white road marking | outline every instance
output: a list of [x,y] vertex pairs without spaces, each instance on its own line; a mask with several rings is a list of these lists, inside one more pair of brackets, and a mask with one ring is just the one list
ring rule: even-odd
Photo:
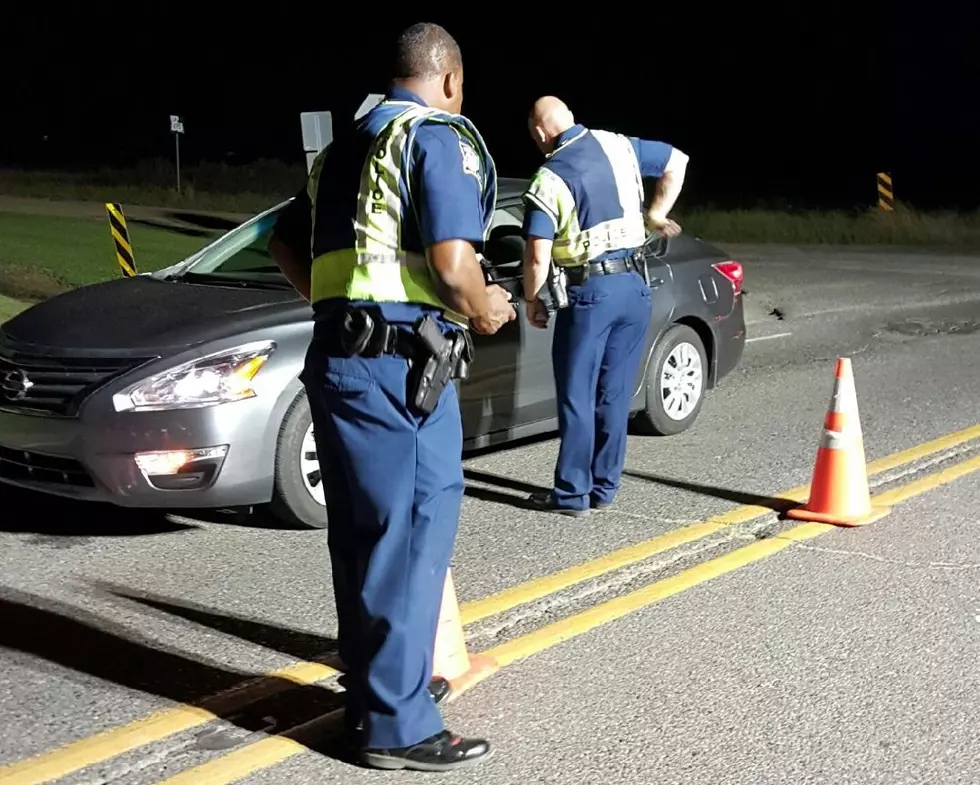
[[746,343],[750,343],[754,342],[774,339],[791,336],[793,334],[790,332],[786,332],[784,333],[780,333],[767,336],[762,336],[751,338],[746,339]]

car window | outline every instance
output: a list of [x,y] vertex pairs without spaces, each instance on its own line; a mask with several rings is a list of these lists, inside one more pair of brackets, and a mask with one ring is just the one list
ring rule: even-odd
[[266,249],[274,226],[282,206],[247,222],[221,237],[203,252],[198,260],[193,264],[191,271],[196,274],[282,274]]
[[250,244],[236,251],[219,263],[211,272],[230,273],[274,272],[279,271],[267,249],[271,233],[271,227],[268,231],[258,234]]
[[[268,243],[281,207],[238,227],[220,238],[202,253],[201,257],[192,265],[191,272],[198,274],[217,274],[233,276],[241,275],[250,276],[257,275],[263,278],[282,274],[267,250]],[[497,207],[491,220],[491,232],[498,227],[507,227],[512,230],[506,234],[516,233],[523,224],[524,210],[522,203]]]
[[491,220],[490,231],[492,231],[499,226],[511,226],[522,227],[524,218],[524,211],[523,204],[520,203],[497,208]]

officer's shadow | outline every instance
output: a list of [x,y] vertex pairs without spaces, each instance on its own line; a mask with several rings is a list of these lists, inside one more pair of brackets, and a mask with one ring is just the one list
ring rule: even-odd
[[[223,722],[209,721],[187,731],[195,749],[221,753],[262,740],[265,736],[282,735],[337,761],[355,763],[343,742],[343,693],[328,682],[305,684],[282,675],[249,673],[201,659],[134,629],[77,605],[7,587],[0,587],[0,645],[11,661],[33,671],[44,670],[44,661],[53,667],[52,676],[70,680],[74,671],[123,687],[200,708]],[[307,662],[330,663],[337,648],[334,640],[248,619],[234,617],[164,597],[154,596],[106,583],[94,583],[100,593],[144,607],[144,629],[154,629],[153,616],[168,624],[177,616],[201,626],[255,643]],[[20,728],[24,734],[32,733],[29,727]]]

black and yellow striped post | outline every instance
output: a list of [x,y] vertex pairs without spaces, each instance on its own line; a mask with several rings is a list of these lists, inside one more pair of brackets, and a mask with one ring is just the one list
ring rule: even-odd
[[117,261],[122,271],[124,277],[133,277],[137,275],[133,252],[130,240],[125,217],[120,204],[116,203],[106,203],[105,205],[109,220],[111,233],[115,247]]
[[890,212],[894,210],[894,199],[891,175],[889,173],[879,172],[877,176],[878,204],[879,209]]

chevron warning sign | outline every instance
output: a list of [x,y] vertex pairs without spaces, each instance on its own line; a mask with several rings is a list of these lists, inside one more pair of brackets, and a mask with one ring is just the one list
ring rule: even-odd
[[106,203],[105,205],[109,220],[111,233],[115,247],[117,261],[125,277],[133,277],[137,275],[133,252],[128,232],[126,220],[121,206],[117,203]]

